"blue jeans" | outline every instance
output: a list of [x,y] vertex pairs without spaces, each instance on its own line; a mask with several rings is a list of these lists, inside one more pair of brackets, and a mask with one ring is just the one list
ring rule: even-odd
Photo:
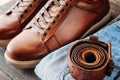
[[[69,48],[75,43],[73,42],[69,44],[51,53],[41,60],[41,62],[36,66],[35,70],[35,74],[42,80],[75,80],[71,75],[69,72],[68,63],[68,54]],[[118,16],[118,17],[102,29],[100,30],[96,33],[93,35],[97,35],[99,38],[99,40],[107,42],[111,42],[112,46],[112,58],[115,64],[114,69],[111,76],[105,76],[104,80],[120,80],[120,52],[120,16]]]

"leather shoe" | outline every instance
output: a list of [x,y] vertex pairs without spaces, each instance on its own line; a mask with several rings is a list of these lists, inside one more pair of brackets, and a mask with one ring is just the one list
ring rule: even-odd
[[35,15],[40,9],[47,1],[48,0],[20,0],[15,4],[16,5],[12,7],[9,11],[4,14],[0,15],[0,46],[6,46],[11,39],[15,36],[22,31],[22,30]]
[[33,19],[21,33],[14,38],[13,37],[12,41],[8,44],[7,49],[5,52],[5,58],[9,64],[10,64],[18,68],[31,68],[35,66],[42,58],[51,52],[61,47],[62,46],[67,44],[77,39],[85,37],[89,34],[93,32],[97,29],[101,27],[101,25],[105,23],[110,18],[109,9],[110,9],[109,2],[108,0],[49,0],[38,13]]

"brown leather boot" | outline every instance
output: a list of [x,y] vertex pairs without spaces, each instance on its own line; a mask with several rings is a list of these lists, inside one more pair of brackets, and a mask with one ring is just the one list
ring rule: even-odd
[[82,37],[84,37],[89,33],[93,32],[96,29],[100,28],[100,26],[108,20],[110,16],[109,11],[109,4],[108,0],[49,0],[46,4],[38,13],[22,32],[13,39],[12,40],[8,45],[7,49],[5,53],[5,57],[7,61],[7,62],[16,67],[21,68],[29,68],[33,67],[45,56],[51,52],[61,47],[62,46],[71,42]]
[[11,39],[15,36],[22,31],[22,30],[35,15],[40,9],[48,0],[20,0],[14,5],[16,6],[14,6],[6,13],[2,15],[0,15],[0,46],[6,46],[10,40]]

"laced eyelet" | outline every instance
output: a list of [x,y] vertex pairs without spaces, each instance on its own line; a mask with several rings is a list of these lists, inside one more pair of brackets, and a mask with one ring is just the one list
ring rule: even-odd
[[47,30],[51,30],[51,27],[48,27]]
[[36,2],[36,0],[33,1]]
[[29,7],[32,7],[32,4],[30,4]]
[[69,5],[70,4],[66,3],[66,6],[69,7]]
[[57,23],[56,22],[55,19],[52,23],[53,24]]
[[61,12],[64,12],[65,10],[66,9],[61,9]]
[[44,32],[43,35],[44,36],[46,36],[48,34]]
[[56,18],[59,18],[60,16],[61,15],[57,15]]
[[22,18],[25,16],[21,15],[19,16]]
[[54,5],[55,4],[53,0],[51,3],[51,5]]
[[[48,35],[48,31],[49,33],[52,29],[52,26],[55,26],[61,17],[62,17],[61,14],[64,14],[64,11],[65,13],[67,8],[65,8],[70,6],[69,1],[68,3],[63,1],[63,2],[58,1],[60,0],[57,1],[60,2],[60,7],[59,5],[58,5],[56,1],[53,1],[49,0],[49,4],[48,2],[47,5],[46,5],[40,10],[40,14],[36,16],[36,18],[34,23],[33,26],[32,24],[33,28],[40,29],[40,31],[38,31],[43,37]],[[74,0],[70,0],[72,1]],[[31,5],[32,7],[32,4]]]
[[27,13],[28,11],[29,10],[24,10],[24,13]]

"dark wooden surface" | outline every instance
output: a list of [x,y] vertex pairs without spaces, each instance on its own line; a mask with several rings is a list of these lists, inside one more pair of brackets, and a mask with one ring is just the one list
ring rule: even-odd
[[[6,62],[3,55],[4,55],[5,48],[2,48],[1,46],[0,51],[0,80],[40,80],[34,73],[34,69],[25,69],[27,70],[21,69],[17,69],[13,67],[6,63]],[[114,18],[120,14],[120,0],[110,0],[111,8],[112,17]],[[0,5],[0,12],[3,11],[7,10],[4,8],[6,7],[1,7]],[[11,5],[10,3],[9,7]]]

